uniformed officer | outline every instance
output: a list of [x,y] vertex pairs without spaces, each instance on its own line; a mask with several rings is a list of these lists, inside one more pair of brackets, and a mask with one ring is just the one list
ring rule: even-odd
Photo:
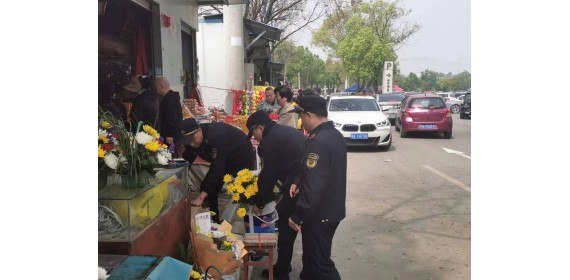
[[207,197],[210,210],[217,213],[212,218],[215,222],[219,223],[218,195],[224,183],[223,178],[225,174],[230,174],[235,177],[240,170],[247,169],[253,170],[255,165],[255,152],[252,144],[243,131],[226,123],[216,122],[202,124],[198,124],[194,118],[190,118],[183,120],[180,124],[179,135],[176,137],[175,146],[184,146],[183,158],[192,164],[197,156],[211,163],[210,167],[204,179],[201,184],[201,192],[199,196],[190,203],[193,205],[201,205]]
[[[274,267],[274,279],[280,280],[289,279],[289,273],[292,269],[291,264],[294,244],[297,234],[288,224],[288,220],[293,210],[296,199],[289,196],[290,186],[297,177],[302,160],[305,153],[305,136],[295,128],[281,125],[271,120],[265,111],[257,111],[248,118],[246,125],[249,130],[249,137],[254,136],[256,140],[260,142],[258,149],[258,154],[262,160],[263,166],[259,176],[258,185],[259,190],[254,198],[255,204],[252,210],[255,214],[261,214],[264,205],[274,200],[273,189],[278,182],[282,182],[281,188],[282,196],[277,205],[277,209],[279,217],[277,224],[279,230],[278,243],[278,260]],[[268,270],[264,269],[261,274],[268,278]]]
[[340,221],[344,219],[345,215],[347,160],[347,151],[345,141],[341,133],[334,128],[333,122],[327,120],[326,100],[316,95],[300,97],[298,104],[293,111],[298,113],[302,119],[303,127],[310,132],[306,142],[306,154],[304,158],[304,168],[295,184],[291,185],[290,194],[291,198],[298,195],[298,200],[289,221],[290,227],[297,231],[302,229],[303,259],[303,269],[301,273],[301,279],[325,279],[329,280],[340,279],[340,276],[331,258],[332,240]]

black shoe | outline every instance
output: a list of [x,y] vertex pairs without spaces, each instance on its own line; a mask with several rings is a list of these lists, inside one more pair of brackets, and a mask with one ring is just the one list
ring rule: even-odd
[[[274,280],[290,280],[289,275],[289,273],[276,273],[274,270]],[[269,270],[267,269],[263,269],[262,271],[262,275],[263,277],[268,279],[269,277]]]
[[[275,266],[273,267],[274,271],[274,279],[281,280],[289,280],[289,272],[291,272],[293,268],[289,268],[288,271],[280,271],[275,269]],[[262,272],[262,276],[265,278],[269,278],[269,270],[267,269],[263,269]]]

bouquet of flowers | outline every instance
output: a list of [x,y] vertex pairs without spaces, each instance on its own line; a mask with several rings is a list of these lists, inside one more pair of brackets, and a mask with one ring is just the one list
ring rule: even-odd
[[102,169],[100,164],[100,170],[111,170],[110,173],[133,176],[139,185],[145,180],[150,180],[156,173],[155,167],[166,166],[169,160],[172,160],[172,153],[164,143],[163,139],[155,129],[148,125],[139,124],[137,132],[134,136],[125,126],[123,122],[104,110],[100,110],[99,119],[99,158],[102,158],[106,167]]
[[258,176],[254,175],[252,171],[248,169],[243,169],[237,173],[237,177],[235,178],[228,174],[225,175],[223,180],[227,185],[227,189],[226,193],[232,196],[232,200],[236,203],[238,203],[238,208],[236,213],[239,217],[243,218],[246,214],[250,207],[253,203],[254,205],[253,196],[257,194],[258,190]]

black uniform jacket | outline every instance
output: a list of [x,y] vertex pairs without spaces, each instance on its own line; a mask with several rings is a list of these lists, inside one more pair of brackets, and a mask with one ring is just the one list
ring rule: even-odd
[[305,153],[305,135],[294,128],[271,122],[263,129],[263,137],[258,149],[258,154],[262,160],[263,166],[259,176],[258,185],[259,190],[254,199],[257,207],[262,208],[264,205],[273,200],[273,189],[279,179],[282,184],[281,191],[284,195],[278,206],[279,211],[291,212],[293,210],[294,202],[289,195],[290,186],[297,177],[303,157]]
[[204,138],[202,144],[199,148],[195,149],[189,145],[185,145],[185,150],[183,154],[183,158],[192,164],[198,154],[203,159],[211,163],[210,167],[201,185],[201,190],[211,195],[219,190],[223,185],[223,176],[226,174],[236,175],[238,171],[246,168],[252,170],[254,169],[255,158],[255,154],[252,143],[240,129],[225,123],[217,122],[200,124]]
[[159,132],[163,138],[170,137],[174,137],[178,132],[179,123],[183,120],[181,103],[180,102],[180,97],[179,93],[174,91],[170,90],[164,97],[160,103],[160,116],[161,128]]
[[159,104],[158,97],[156,93],[150,90],[145,90],[144,92],[139,94],[135,99],[132,106],[130,114],[131,124],[131,131],[136,132],[137,127],[140,120],[145,124],[151,125],[155,129],[161,134],[159,121],[158,123],[159,115]]
[[298,200],[291,218],[296,224],[301,225],[308,223],[332,223],[341,221],[346,216],[345,200],[346,202],[347,151],[345,141],[341,133],[335,129],[332,122],[328,121],[316,127],[308,137],[306,141],[306,153],[303,164],[303,170],[298,180],[298,186],[300,191]]

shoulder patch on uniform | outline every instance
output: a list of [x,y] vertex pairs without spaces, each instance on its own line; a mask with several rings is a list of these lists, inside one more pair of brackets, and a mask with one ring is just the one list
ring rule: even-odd
[[308,155],[306,164],[308,168],[312,168],[316,167],[319,156],[315,153],[309,153]]

